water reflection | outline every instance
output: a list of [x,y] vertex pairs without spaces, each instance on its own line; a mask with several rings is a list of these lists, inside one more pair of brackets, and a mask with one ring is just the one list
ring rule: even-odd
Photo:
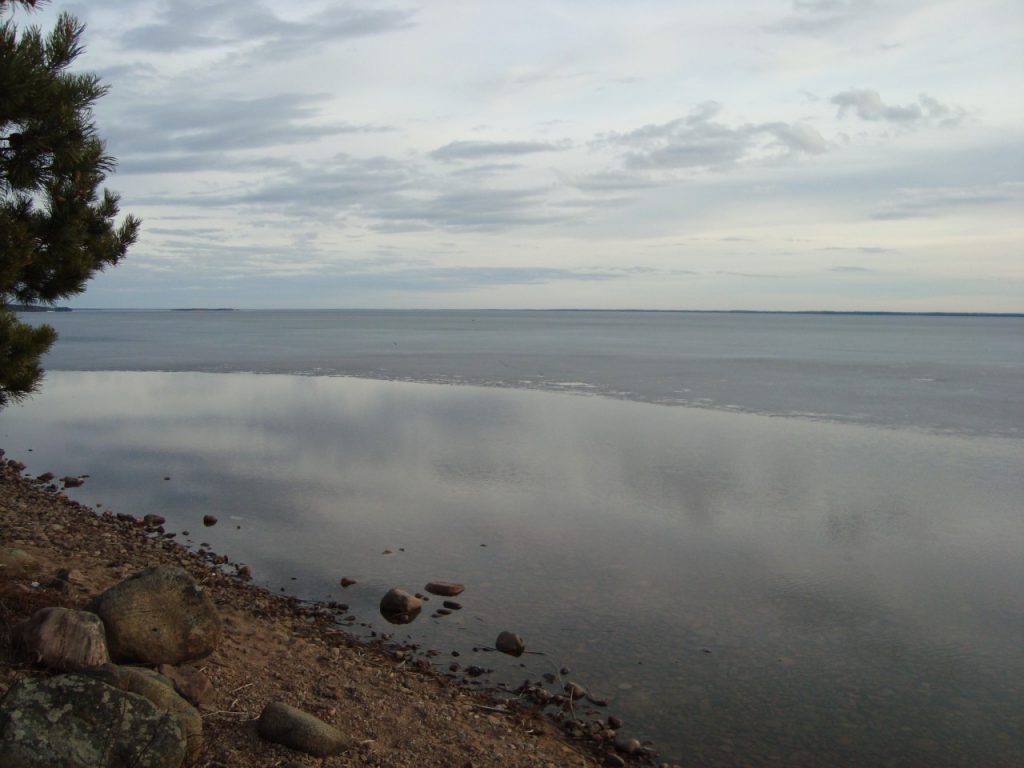
[[[375,622],[381,596],[393,586],[416,592],[435,579],[464,582],[463,611],[422,617],[401,631],[426,645],[474,658],[471,648],[490,644],[499,629],[512,628],[546,656],[479,661],[515,683],[564,665],[626,718],[636,736],[655,738],[667,754],[697,764],[1024,765],[1020,679],[1024,681],[1024,584],[1021,449],[1012,441],[954,438],[528,392],[340,379],[239,374],[50,373],[43,394],[0,415],[4,447],[36,471],[92,475],[75,497],[139,515],[157,511],[178,529],[252,566],[256,580],[312,598],[342,600],[362,619]],[[203,529],[203,514],[219,516],[219,526]],[[359,583],[341,592],[341,575]]]

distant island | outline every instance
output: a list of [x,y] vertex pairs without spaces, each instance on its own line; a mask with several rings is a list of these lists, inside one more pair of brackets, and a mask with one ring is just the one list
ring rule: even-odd
[[9,308],[16,312],[72,312],[71,308],[67,307],[57,307],[23,304],[11,304]]

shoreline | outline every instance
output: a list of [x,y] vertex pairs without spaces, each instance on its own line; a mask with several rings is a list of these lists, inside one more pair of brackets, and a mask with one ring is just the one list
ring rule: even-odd
[[[95,510],[69,498],[51,481],[25,477],[20,462],[0,458],[0,548],[16,548],[28,553],[36,564],[21,575],[0,573],[0,697],[16,680],[49,674],[21,657],[10,643],[9,628],[43,606],[81,608],[88,599],[133,573],[153,565],[183,566],[212,595],[224,624],[224,640],[211,656],[195,664],[209,677],[215,691],[209,709],[203,712],[204,748],[198,765],[216,766],[347,765],[410,766],[581,766],[651,764],[653,750],[619,740],[615,747],[614,717],[600,707],[576,703],[551,717],[526,689],[503,693],[472,689],[464,677],[439,673],[417,648],[393,644],[383,637],[368,643],[357,639],[336,624],[338,606],[305,602],[249,584],[224,555],[191,550],[127,514]],[[350,736],[356,746],[341,756],[320,760],[262,741],[256,736],[255,722],[264,704],[277,699],[309,711]],[[66,587],[57,590],[50,580],[60,568],[72,571]]]

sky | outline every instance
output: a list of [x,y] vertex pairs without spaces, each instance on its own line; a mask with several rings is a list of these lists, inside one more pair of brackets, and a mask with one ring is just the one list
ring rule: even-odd
[[122,264],[95,278],[71,307],[760,309],[1023,312],[1024,305],[1024,4],[1017,0],[521,0],[515,3],[461,0],[284,3],[254,0],[55,0],[39,13],[14,12],[17,23],[50,27],[57,11],[68,10],[88,25],[76,71],[94,71],[111,89],[95,109],[96,123],[119,167],[106,183],[143,222],[142,236]]

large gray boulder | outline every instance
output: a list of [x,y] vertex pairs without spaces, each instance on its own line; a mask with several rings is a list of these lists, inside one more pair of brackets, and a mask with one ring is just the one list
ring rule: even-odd
[[186,735],[177,719],[161,711],[145,697],[122,691],[98,681],[77,675],[69,674],[50,678],[22,680],[12,686],[0,702],[0,767],[9,768],[182,768],[186,755]]
[[145,668],[105,664],[95,668],[83,671],[83,675],[98,680],[121,690],[145,697],[161,711],[177,719],[181,726],[185,735],[187,752],[185,765],[190,765],[197,761],[202,750],[203,738],[203,726],[201,714],[188,702],[177,693],[171,680],[160,674]]
[[349,742],[340,731],[310,714],[289,705],[279,702],[270,702],[263,710],[257,724],[258,733],[264,739],[318,757],[325,757],[337,754],[349,746]]
[[86,610],[96,613],[104,622],[110,655],[116,661],[135,661],[153,665],[164,664],[175,665],[187,661],[206,657],[215,650],[220,641],[222,631],[220,618],[210,597],[182,568],[160,566],[146,569],[113,586],[86,605]]
[[36,662],[48,668],[60,671],[72,671],[109,662],[103,622],[93,613],[57,607],[39,609],[28,619],[12,627],[11,636]]

